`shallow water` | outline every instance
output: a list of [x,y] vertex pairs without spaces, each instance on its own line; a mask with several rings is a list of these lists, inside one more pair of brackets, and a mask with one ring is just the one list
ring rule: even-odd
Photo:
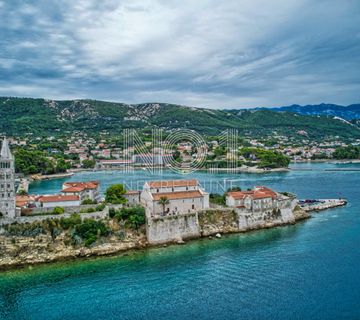
[[[323,164],[299,164],[297,168],[305,168],[313,170],[261,175],[212,175],[201,173],[194,175],[204,184],[217,189],[209,181],[222,179],[235,180],[242,188],[260,184],[296,193],[303,198],[324,198],[344,196],[350,201],[347,206],[316,214],[313,218],[297,225],[224,237],[220,239],[194,241],[183,246],[173,246],[130,253],[126,256],[101,258],[95,260],[60,263],[7,272],[0,274],[0,319],[206,319],[360,319],[360,188],[359,174],[355,172],[325,172],[325,168],[342,166]],[[141,172],[131,177],[118,173],[81,173],[70,180],[100,179],[104,188],[111,183],[155,178]],[[61,188],[62,180],[43,181],[32,186],[32,192],[45,192]],[[164,173],[165,178],[173,177],[172,173]]]

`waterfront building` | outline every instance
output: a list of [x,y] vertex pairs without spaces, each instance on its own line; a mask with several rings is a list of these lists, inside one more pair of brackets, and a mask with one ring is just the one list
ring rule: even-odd
[[63,188],[61,192],[65,195],[79,196],[80,201],[83,201],[88,199],[94,201],[99,202],[101,199],[99,191],[100,183],[97,181],[89,181],[85,182],[66,182],[63,184]]
[[136,154],[132,156],[132,160],[135,164],[140,165],[160,165],[160,166],[164,165],[168,163],[172,160],[173,156],[172,154]]
[[159,181],[154,181],[146,182],[141,193],[141,202],[145,207],[147,216],[166,215],[195,212],[209,207],[209,194],[203,190],[196,179],[190,180],[181,180]]
[[10,150],[7,139],[5,138],[3,139],[0,155],[0,216],[7,218],[15,218],[16,214],[15,205],[15,175],[14,158]]
[[238,191],[228,192],[226,196],[226,205],[229,207],[234,207],[241,210],[249,212],[263,212],[274,209],[279,209],[284,208],[291,205],[293,197],[278,193],[264,186],[256,186],[253,190],[243,191]]
[[101,160],[97,161],[96,166],[97,169],[122,169],[127,168],[133,164],[133,161],[131,160],[113,159],[115,160]]

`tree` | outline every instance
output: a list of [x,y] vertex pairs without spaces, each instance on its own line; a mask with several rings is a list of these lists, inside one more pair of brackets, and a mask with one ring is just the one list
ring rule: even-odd
[[123,184],[114,184],[107,188],[106,192],[105,193],[105,200],[107,203],[118,204],[123,204],[127,202],[127,199],[123,196],[126,192],[126,191]]
[[240,192],[241,190],[241,188],[237,186],[233,186],[235,187],[228,188],[227,192]]
[[52,212],[52,214],[56,215],[63,214],[65,210],[63,209],[65,208],[59,207],[55,207]]
[[24,189],[20,189],[17,193],[17,195],[24,196],[28,195],[28,194]]
[[82,167],[87,169],[91,169],[94,168],[94,167],[96,163],[94,160],[87,159],[82,162]]
[[163,209],[163,214],[165,214],[165,206],[169,204],[169,199],[165,196],[161,196],[159,200],[159,204],[162,205]]
[[55,169],[56,174],[57,173],[62,173],[68,171],[66,170],[70,168],[70,167],[68,163],[67,164],[63,158],[59,158],[57,161]]
[[360,147],[356,146],[348,146],[346,147],[340,147],[336,148],[335,152],[333,153],[333,157],[336,159],[359,159],[360,157]]

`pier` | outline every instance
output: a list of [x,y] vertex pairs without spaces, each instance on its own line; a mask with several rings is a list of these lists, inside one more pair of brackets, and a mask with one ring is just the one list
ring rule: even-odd
[[299,205],[303,210],[308,212],[313,211],[319,211],[337,207],[346,205],[347,203],[347,199],[343,199],[339,198],[341,199],[313,199],[299,200],[298,203]]

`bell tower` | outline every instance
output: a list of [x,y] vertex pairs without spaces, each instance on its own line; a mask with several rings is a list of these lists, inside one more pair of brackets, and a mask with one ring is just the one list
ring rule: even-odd
[[15,206],[16,197],[15,192],[15,176],[14,159],[9,147],[8,142],[6,138],[3,139],[0,155],[0,217],[9,218],[15,218],[16,207]]

